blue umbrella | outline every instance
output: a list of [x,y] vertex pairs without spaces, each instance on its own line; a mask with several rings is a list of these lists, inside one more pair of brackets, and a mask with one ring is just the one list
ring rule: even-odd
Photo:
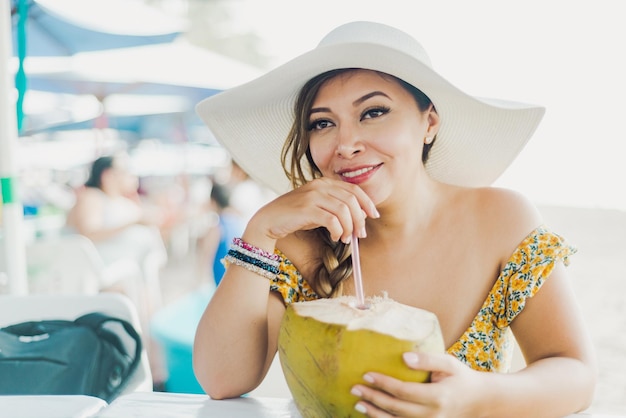
[[183,32],[185,25],[179,20],[168,16],[133,0],[80,0],[11,0],[13,4],[12,13],[14,17],[13,34],[13,46],[14,56],[23,40],[18,35],[20,25],[24,27],[28,56],[66,56],[81,52],[165,43],[170,42]]
[[[19,59],[19,66],[16,76],[16,85],[18,92],[17,111],[18,129],[21,133],[23,121],[23,102],[27,84],[27,79],[24,64],[25,56],[68,56],[81,52],[102,50],[171,42],[184,30],[184,24],[135,1],[123,0],[96,1],[92,0],[11,0],[13,52]],[[125,19],[107,19],[103,14],[107,11],[121,11]]]
[[[238,85],[257,77],[262,73],[259,69],[189,43],[182,38],[173,42],[162,44],[109,50],[78,53],[70,57],[30,57],[27,62],[27,67],[31,89],[59,93],[84,95],[93,94],[102,101],[105,117],[113,117],[107,99],[114,95],[126,95],[131,94],[136,96],[167,95],[185,99],[188,104],[186,109],[178,113],[184,113],[185,125],[194,120],[200,121],[193,112],[195,103],[222,90]],[[148,122],[142,107],[138,105],[133,107],[136,113],[126,120],[116,119],[117,124],[109,126],[117,129],[126,122],[132,121],[135,129],[141,129],[144,121]],[[26,123],[25,130],[29,130],[31,123]],[[169,135],[166,130],[161,130],[162,134]]]

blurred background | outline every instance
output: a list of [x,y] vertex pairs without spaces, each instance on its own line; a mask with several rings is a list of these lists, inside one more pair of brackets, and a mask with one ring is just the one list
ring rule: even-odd
[[[213,185],[234,183],[231,160],[194,113],[194,105],[203,98],[248,81],[311,48],[331,29],[350,20],[372,20],[390,24],[413,34],[430,54],[434,67],[451,82],[470,94],[542,104],[548,111],[533,139],[495,185],[519,190],[537,203],[549,224],[580,249],[569,270],[598,350],[601,372],[594,413],[626,413],[626,219],[626,128],[622,122],[626,95],[626,30],[619,0],[528,0],[523,2],[484,0],[469,2],[457,0],[425,1],[319,0],[313,3],[279,0],[6,0],[10,5],[10,27],[0,35],[11,37],[10,56],[4,64],[13,82],[8,93],[16,123],[15,147],[0,149],[0,173],[3,180],[3,241],[6,248],[15,220],[9,206],[20,204],[20,238],[26,246],[26,278],[30,291],[63,291],[40,273],[43,265],[30,249],[35,243],[66,234],[68,216],[96,158],[122,151],[129,156],[129,171],[137,178],[140,200],[168,220],[158,224],[167,257],[158,265],[159,301],[146,319],[156,343],[155,357],[162,358],[160,373],[155,365],[155,388],[191,392],[199,390],[189,367],[189,347],[197,319],[214,286],[212,232],[222,213],[210,198]],[[247,206],[259,205],[272,195],[257,184],[259,197]],[[0,261],[0,289],[10,293],[11,287]],[[19,192],[19,198],[8,198],[9,184]],[[267,382],[268,393],[276,386],[283,390],[282,382]]]

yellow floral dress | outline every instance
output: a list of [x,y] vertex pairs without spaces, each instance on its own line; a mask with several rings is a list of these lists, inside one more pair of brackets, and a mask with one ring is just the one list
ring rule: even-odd
[[[527,300],[535,295],[551,272],[557,262],[562,261],[567,265],[569,256],[577,250],[566,243],[562,237],[550,231],[544,226],[540,226],[529,234],[516,249],[501,272],[480,310],[467,330],[447,351],[474,369],[484,371],[505,372],[509,370],[512,356],[511,331],[509,326],[514,319],[523,309]],[[286,305],[295,302],[311,300],[319,298],[292,263],[279,250],[275,250],[283,259],[279,267],[280,271],[271,284],[271,290],[281,294]]]

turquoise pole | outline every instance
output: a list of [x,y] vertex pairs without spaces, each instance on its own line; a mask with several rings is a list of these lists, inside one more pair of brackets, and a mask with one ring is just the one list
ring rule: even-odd
[[19,17],[17,24],[17,43],[19,66],[15,78],[15,82],[18,93],[17,104],[16,102],[17,120],[17,128],[19,133],[21,133],[23,128],[24,116],[23,104],[25,95],[27,88],[27,77],[24,69],[24,65],[27,49],[27,43],[26,28],[28,17],[28,4],[26,0],[19,0],[17,9]]

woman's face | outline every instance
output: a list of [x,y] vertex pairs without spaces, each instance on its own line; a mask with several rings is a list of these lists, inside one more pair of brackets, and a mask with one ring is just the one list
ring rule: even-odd
[[340,75],[326,82],[320,89],[309,114],[310,152],[315,163],[324,176],[338,179],[359,185],[377,205],[386,199],[397,187],[400,193],[406,192],[425,171],[421,158],[425,137],[435,136],[439,118],[432,108],[424,113],[420,111],[412,95],[392,78],[367,70],[355,70]]
[[115,187],[121,194],[132,194],[136,192],[139,184],[138,179],[130,170],[130,161],[128,157],[124,155],[118,156],[114,159],[112,167],[108,170],[109,174],[109,187]]

